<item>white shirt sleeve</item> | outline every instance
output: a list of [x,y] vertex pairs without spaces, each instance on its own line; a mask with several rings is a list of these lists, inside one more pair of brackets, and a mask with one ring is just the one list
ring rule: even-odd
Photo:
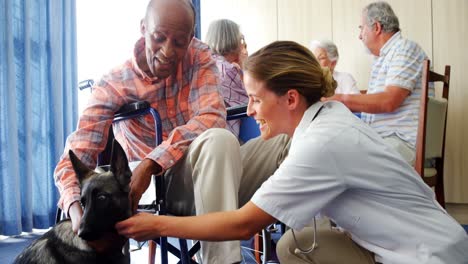
[[327,144],[316,137],[311,137],[306,133],[302,138],[296,139],[291,146],[290,152],[275,174],[268,179],[255,194],[251,201],[266,212],[294,229],[301,229],[310,222],[313,218],[325,205],[343,192],[345,188],[344,180],[336,169],[335,161],[326,146]]
[[356,80],[355,80],[351,74],[344,72],[338,72],[334,71],[333,77],[337,83],[337,87],[335,91],[336,94],[360,94],[360,90],[358,89]]

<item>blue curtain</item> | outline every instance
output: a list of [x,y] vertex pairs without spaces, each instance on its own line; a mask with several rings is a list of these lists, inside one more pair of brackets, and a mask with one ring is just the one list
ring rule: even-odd
[[200,20],[201,15],[200,0],[192,0],[193,6],[194,4],[196,14],[195,23],[195,37],[199,39],[201,39],[201,18]]
[[0,0],[0,36],[1,40],[0,53],[0,214],[0,235],[13,235],[31,231],[34,228],[46,228],[53,225],[58,195],[53,178],[53,172],[59,157],[63,150],[66,137],[75,127],[77,120],[77,96],[76,23],[75,0]]

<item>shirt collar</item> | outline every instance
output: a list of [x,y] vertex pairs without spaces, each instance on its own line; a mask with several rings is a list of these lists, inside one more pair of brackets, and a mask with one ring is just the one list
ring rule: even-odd
[[134,50],[132,60],[132,64],[134,69],[136,73],[142,80],[153,84],[159,81],[160,80],[156,77],[151,77],[146,74],[139,66],[137,61],[140,56],[145,56],[145,41],[144,37],[142,37],[135,43]]
[[401,31],[397,31],[399,32],[394,33],[392,37],[388,40],[380,50],[380,52],[379,56],[384,56],[388,53],[391,48],[398,40],[402,38],[401,33]]
[[299,124],[296,128],[293,137],[294,138],[298,135],[302,134],[310,125],[319,110],[320,110],[324,103],[320,101],[318,101],[312,105],[305,111],[303,116]]

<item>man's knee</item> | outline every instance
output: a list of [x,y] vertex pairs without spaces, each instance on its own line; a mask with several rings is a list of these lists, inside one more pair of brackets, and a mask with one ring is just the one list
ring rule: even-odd
[[289,231],[284,234],[281,237],[277,244],[276,251],[277,251],[277,255],[281,263],[289,263],[287,262],[293,252],[294,252],[295,246],[294,240],[292,236],[291,231]]
[[[318,245],[314,250],[308,253],[302,253],[298,251],[310,251],[312,245],[314,241],[314,228],[310,227],[306,227],[304,230],[295,233],[296,239],[294,239],[291,230],[283,235],[277,245],[277,254],[281,263],[325,263],[370,264],[374,263],[373,254],[362,248],[354,242],[344,233],[333,230],[317,230],[316,241]],[[340,254],[336,254],[336,252],[340,252]]]
[[240,148],[239,143],[236,137],[231,132],[226,129],[216,128],[211,128],[202,133],[192,144],[196,147],[201,148],[200,151],[206,152],[210,155],[225,155],[231,153],[231,151],[236,150],[238,153]]
[[220,142],[225,142],[229,144],[235,143],[235,144],[239,145],[238,141],[234,134],[228,130],[227,129],[217,128],[211,128],[202,133],[199,137],[200,139],[205,140],[209,140],[213,142],[219,143]]

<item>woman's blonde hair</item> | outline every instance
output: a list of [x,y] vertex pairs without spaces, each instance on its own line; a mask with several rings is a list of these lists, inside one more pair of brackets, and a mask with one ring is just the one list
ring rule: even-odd
[[265,82],[266,88],[281,96],[291,89],[295,89],[306,99],[309,106],[320,100],[321,97],[327,97],[333,95],[337,85],[328,68],[322,68],[310,50],[295,42],[289,41],[276,41],[264,47],[248,57],[244,64],[244,70],[250,74],[254,79]]

